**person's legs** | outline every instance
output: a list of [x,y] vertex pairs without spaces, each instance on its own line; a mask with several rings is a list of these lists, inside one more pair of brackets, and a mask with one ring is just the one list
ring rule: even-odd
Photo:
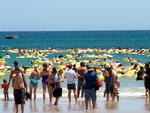
[[42,83],[43,91],[43,101],[45,101],[45,97],[46,89],[46,84],[44,83]]
[[90,90],[90,96],[92,100],[93,109],[96,109],[96,97],[97,99],[96,94],[96,90]]
[[149,98],[148,90],[147,88],[145,93],[147,94],[145,94],[147,99],[148,98]]
[[117,97],[117,94],[116,93],[112,93],[114,94],[114,100],[115,102],[115,98]]
[[71,89],[68,89],[68,97],[70,103],[71,101]]
[[111,96],[113,103],[114,101],[114,85],[111,85],[110,88]]
[[77,98],[79,98],[80,94],[80,90],[78,88],[77,93]]
[[148,98],[150,101],[150,82],[148,85]]
[[119,102],[119,95],[117,95],[117,102]]
[[90,101],[85,99],[85,102],[86,110],[88,110],[88,102]]
[[36,96],[37,86],[38,85],[34,86],[34,102],[36,100]]
[[73,90],[74,94],[75,102],[77,102],[76,90]]
[[106,96],[106,101],[109,102],[109,95],[111,91],[110,89],[110,85],[108,85],[106,84],[105,94]]
[[18,107],[20,103],[21,105],[21,112],[24,113],[24,108],[25,100],[24,96],[25,98],[25,90],[23,89],[15,89],[14,92],[14,96],[16,109],[16,113],[18,113]]
[[115,94],[114,92],[114,101],[115,99],[116,98],[117,98],[117,102],[119,102],[119,94],[118,89]]
[[59,97],[56,97],[54,105],[58,105],[58,103]]
[[21,104],[21,112],[24,113],[24,104]]
[[52,102],[53,93],[54,89],[53,87],[49,86],[49,94],[50,102]]
[[78,83],[77,92],[77,98],[81,97],[80,96],[81,86],[81,81],[82,80],[78,79]]
[[106,93],[106,99],[108,103],[109,101],[109,93]]
[[91,107],[92,107],[92,100],[89,96],[88,102],[88,106]]
[[144,82],[145,90],[145,94],[146,98],[148,98],[148,94],[149,96],[148,91],[148,85],[147,81]]
[[18,104],[15,104],[16,109],[16,113],[18,113]]
[[114,93],[111,93],[112,100],[114,103]]
[[105,88],[103,97],[105,97],[106,93],[106,89]]
[[30,82],[30,90],[31,102],[32,100],[32,92],[33,86]]
[[96,100],[92,100],[93,108],[94,109],[96,109]]
[[89,91],[87,90],[85,90],[85,104],[86,110],[88,110],[88,106],[89,100],[90,99],[89,96]]
[[149,101],[150,99],[150,91],[149,89],[148,93]]
[[7,99],[6,93],[4,93],[4,101],[8,100]]
[[83,98],[84,94],[84,90],[82,88],[81,94],[81,98]]
[[9,93],[7,93],[7,102],[9,99]]

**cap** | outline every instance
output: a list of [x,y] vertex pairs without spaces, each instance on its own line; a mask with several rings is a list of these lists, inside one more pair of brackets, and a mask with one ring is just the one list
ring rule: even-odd
[[68,64],[67,67],[72,68],[74,66],[72,64]]

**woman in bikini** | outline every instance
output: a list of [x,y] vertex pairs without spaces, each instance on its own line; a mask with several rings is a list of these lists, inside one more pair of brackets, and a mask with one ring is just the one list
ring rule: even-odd
[[54,68],[53,66],[52,71],[48,78],[49,90],[50,102],[52,102],[53,91],[54,91],[56,84],[55,79],[56,73],[57,75],[57,70],[55,66]]

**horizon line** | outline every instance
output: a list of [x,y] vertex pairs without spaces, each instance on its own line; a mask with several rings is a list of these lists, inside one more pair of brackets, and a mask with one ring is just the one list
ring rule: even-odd
[[11,31],[7,31],[3,30],[5,31],[0,31],[1,32],[81,32],[94,31],[150,31],[150,30],[44,30],[46,31],[42,30],[21,30]]

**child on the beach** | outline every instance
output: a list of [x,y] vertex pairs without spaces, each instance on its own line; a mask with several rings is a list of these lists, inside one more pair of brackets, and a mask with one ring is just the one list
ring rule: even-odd
[[118,88],[120,87],[120,83],[117,76],[115,76],[115,77],[114,90],[113,90],[115,98],[116,96],[117,98],[117,102],[119,102],[119,93]]
[[4,78],[3,83],[1,86],[4,90],[4,100],[7,101],[9,100],[8,91],[9,87],[9,83],[8,85],[6,78],[5,80]]

